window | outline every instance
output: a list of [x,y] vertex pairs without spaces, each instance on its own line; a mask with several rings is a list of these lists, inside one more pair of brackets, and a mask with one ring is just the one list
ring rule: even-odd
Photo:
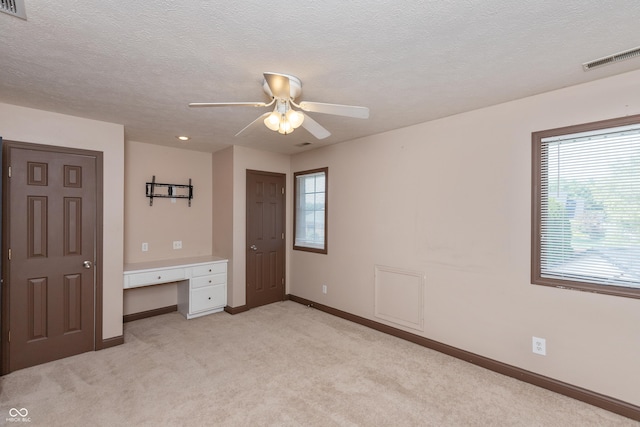
[[295,199],[294,204],[294,249],[327,254],[327,208],[326,210],[328,168],[322,168],[308,171],[294,173],[294,185]]
[[532,233],[532,283],[631,297],[640,298],[640,115],[548,131],[532,133],[533,156]]

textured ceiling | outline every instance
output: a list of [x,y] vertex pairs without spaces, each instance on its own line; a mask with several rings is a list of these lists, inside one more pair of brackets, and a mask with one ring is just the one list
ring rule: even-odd
[[[640,57],[584,72],[581,63],[640,46],[640,3],[636,0],[547,0],[525,1],[508,0],[424,1],[371,0],[281,1],[246,0],[224,1],[184,1],[26,0],[27,22],[0,12],[0,102],[123,124],[127,140],[213,151],[235,144],[282,153],[293,153],[406,126],[640,68]],[[368,120],[309,113],[333,135],[319,142],[302,128],[287,136],[280,135],[261,126],[245,138],[233,136],[267,109],[249,107],[188,109],[188,102],[266,101],[260,82],[265,71],[297,75],[303,82],[302,100],[366,106],[372,111]],[[187,144],[176,140],[176,134],[192,136]],[[303,149],[297,146],[304,142],[313,143]]]

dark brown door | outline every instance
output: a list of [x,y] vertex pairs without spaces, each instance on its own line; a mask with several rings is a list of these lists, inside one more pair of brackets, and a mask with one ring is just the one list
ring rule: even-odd
[[247,223],[246,292],[247,306],[251,308],[275,302],[284,300],[285,296],[285,190],[284,192],[286,176],[282,174],[247,170]]
[[6,236],[10,257],[8,269],[8,303],[3,305],[9,312],[9,371],[11,371],[92,350],[95,342],[95,283],[94,266],[96,258],[96,158],[91,156],[24,148],[8,145],[7,158],[11,176],[7,180],[8,200]]

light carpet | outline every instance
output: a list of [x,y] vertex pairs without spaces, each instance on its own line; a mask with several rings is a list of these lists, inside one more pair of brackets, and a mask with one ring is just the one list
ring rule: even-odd
[[28,410],[29,425],[48,426],[442,426],[639,426],[634,421],[578,401],[490,371],[417,345],[290,301],[259,307],[233,316],[223,312],[187,321],[177,312],[125,324],[125,344],[111,349],[88,353],[15,372],[0,378],[0,424],[25,425],[8,419],[11,408]]

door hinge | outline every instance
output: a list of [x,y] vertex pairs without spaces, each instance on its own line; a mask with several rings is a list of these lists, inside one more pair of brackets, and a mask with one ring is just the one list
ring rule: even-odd
[[285,189],[283,186],[281,189],[281,194],[285,195],[283,194],[285,194]]
[[8,249],[8,259],[11,260],[12,254],[12,250],[10,249]]
[[286,284],[285,283],[284,276],[281,280],[282,285]]
[[281,233],[281,239],[283,239],[284,241],[285,235],[284,233],[283,233]]
[[8,334],[8,342],[10,342],[11,338],[11,332],[9,329]]
[[11,178],[11,166],[9,166],[8,169],[8,177]]

